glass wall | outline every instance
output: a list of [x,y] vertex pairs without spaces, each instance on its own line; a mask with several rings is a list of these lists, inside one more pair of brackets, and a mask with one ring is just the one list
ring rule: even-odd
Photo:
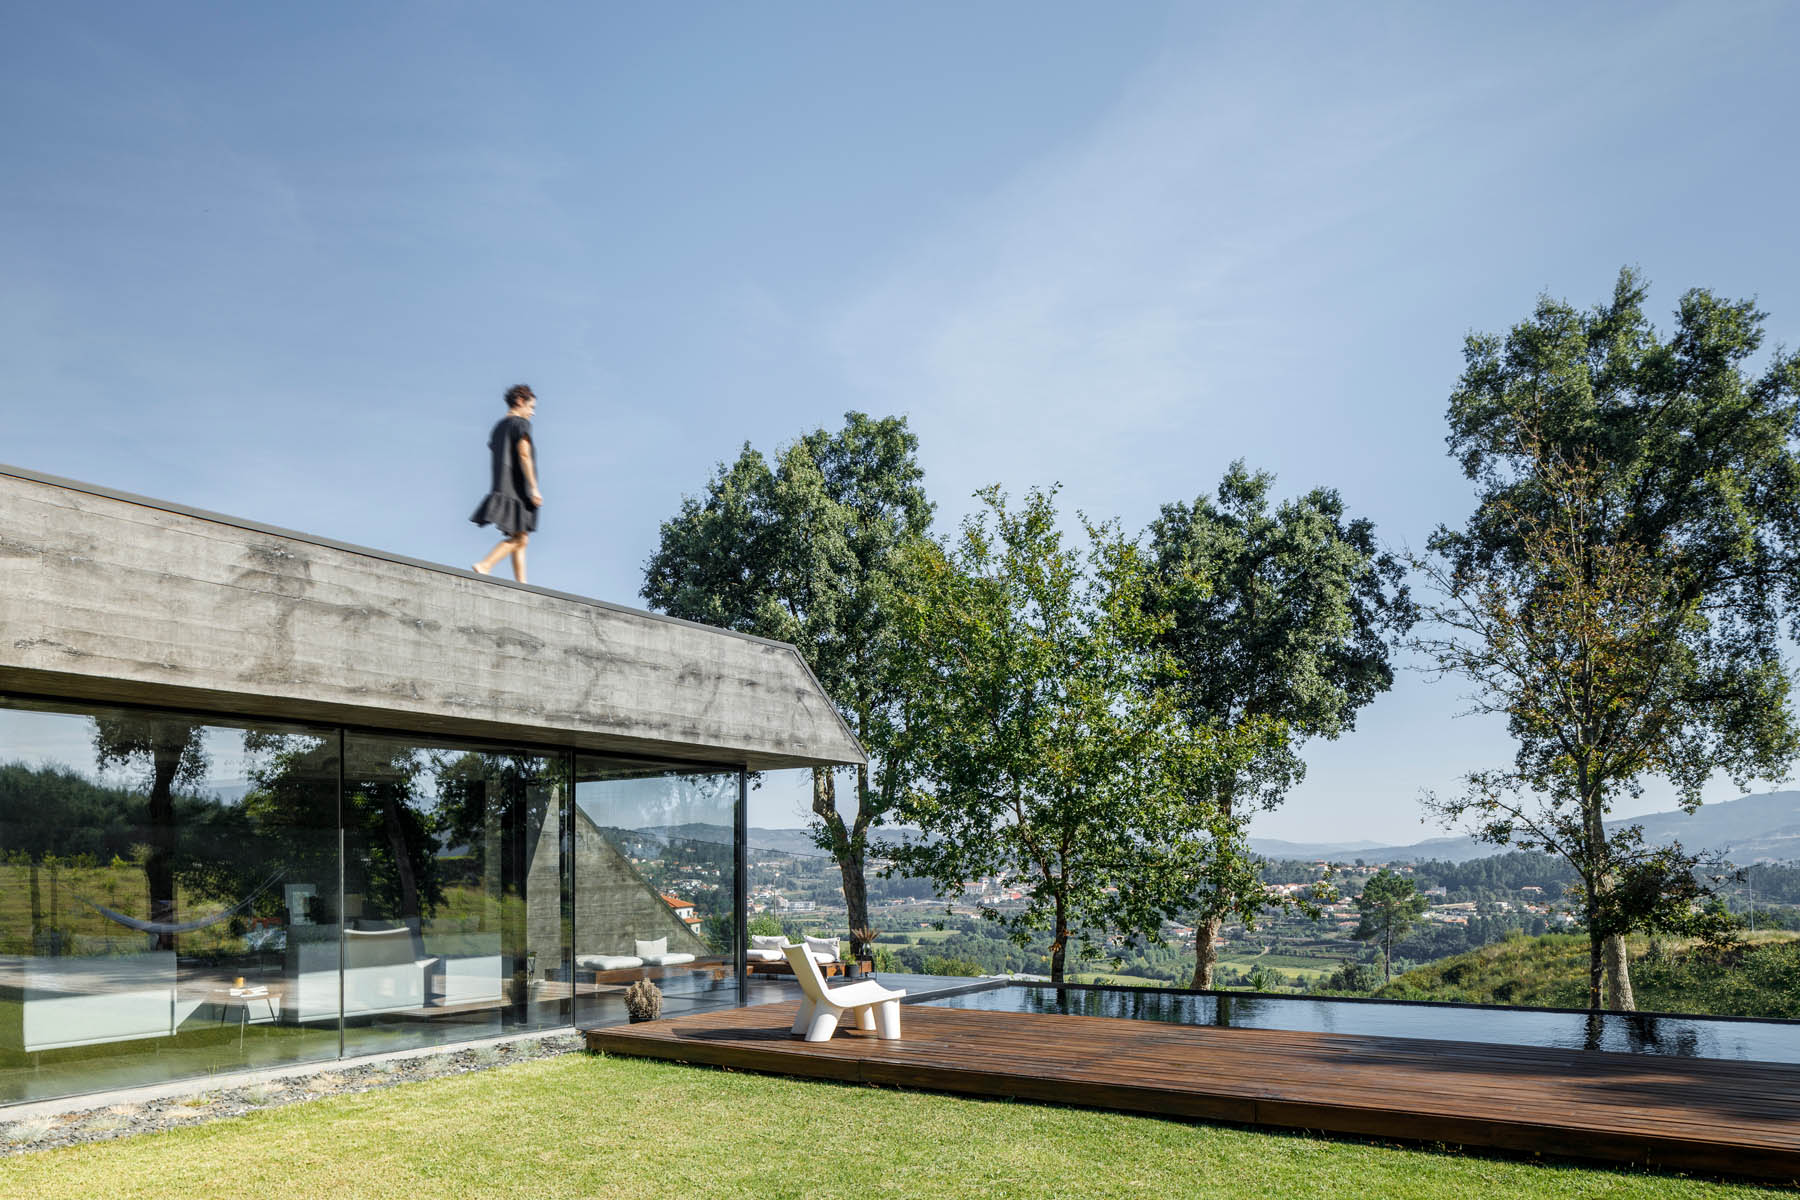
[[[344,805],[343,1000],[346,1053],[369,1053],[570,1024],[571,1018],[562,821],[569,759],[494,748],[457,748],[355,734],[346,736]],[[336,988],[336,963],[322,961],[319,981]],[[339,940],[336,924],[326,930],[333,953]]]
[[625,1019],[621,998],[628,983],[647,977],[663,987],[668,1014],[737,1002],[734,839],[739,773],[674,769],[667,763],[387,736],[160,711],[47,703],[0,695],[0,1105],[243,1069]]
[[737,1003],[735,823],[739,792],[738,772],[675,770],[666,763],[633,762],[612,757],[578,755],[575,760],[574,867],[575,1020],[585,1026],[624,1022],[623,992],[637,978],[653,979],[664,993],[665,1016]]
[[319,919],[338,891],[337,801],[339,737],[335,730],[235,723],[137,711],[0,704],[0,1103],[143,1084],[172,1078],[335,1056],[339,1048],[336,1014],[326,1024],[293,1021],[283,971],[296,931]]

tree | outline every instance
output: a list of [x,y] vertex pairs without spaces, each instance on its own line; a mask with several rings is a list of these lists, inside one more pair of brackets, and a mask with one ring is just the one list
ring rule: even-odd
[[[179,785],[194,785],[203,780],[209,764],[204,745],[204,726],[176,717],[115,713],[95,718],[94,745],[99,769],[142,763],[149,769],[146,783],[148,852],[144,867],[149,895],[149,920],[160,923],[176,921],[177,825],[174,789]],[[154,935],[157,949],[173,949],[175,934],[163,932]]]
[[870,830],[895,808],[904,780],[894,746],[900,702],[892,666],[895,600],[902,550],[928,530],[932,510],[920,484],[916,439],[902,417],[876,419],[851,411],[836,434],[817,429],[781,451],[773,467],[748,444],[731,466],[721,465],[703,498],[684,498],[680,514],[662,525],[659,550],[647,563],[642,594],[652,607],[682,617],[796,644],[868,752],[872,762],[856,769],[856,805],[847,822],[840,812],[832,770],[814,768],[812,805],[816,839],[839,863],[850,928],[869,927],[865,865]]
[[1172,890],[1195,852],[1185,794],[1193,743],[1179,734],[1169,697],[1146,685],[1158,658],[1141,600],[1148,576],[1138,549],[1108,526],[1089,526],[1086,554],[1062,545],[1050,494],[1034,490],[1016,511],[997,488],[979,493],[986,510],[965,521],[955,547],[916,546],[914,586],[901,602],[901,663],[910,677],[904,751],[915,785],[906,792],[900,813],[925,832],[924,839],[882,848],[907,875],[931,879],[945,896],[959,894],[966,880],[1003,874],[1025,894],[1022,911],[982,910],[1024,948],[1036,930],[1049,930],[1050,976],[1060,982],[1074,941],[1083,954],[1098,955],[1104,930],[1157,942],[1161,923],[1180,895]]
[[1358,940],[1377,940],[1383,951],[1383,982],[1391,981],[1391,952],[1393,943],[1404,938],[1428,906],[1425,896],[1418,894],[1414,881],[1384,868],[1368,880],[1356,901],[1361,920],[1353,935]]
[[1758,756],[1783,754],[1777,741],[1760,746],[1754,735],[1736,745],[1728,730],[1712,722],[1711,687],[1686,635],[1703,625],[1698,598],[1669,595],[1681,576],[1671,557],[1659,565],[1657,550],[1592,537],[1606,507],[1597,470],[1585,464],[1567,464],[1526,430],[1520,436],[1537,447],[1535,471],[1554,516],[1549,521],[1497,501],[1518,535],[1509,557],[1453,574],[1430,562],[1423,569],[1447,601],[1432,612],[1444,635],[1417,643],[1442,669],[1478,684],[1475,711],[1505,714],[1518,746],[1513,769],[1470,772],[1463,795],[1427,804],[1449,822],[1471,821],[1482,840],[1560,855],[1571,867],[1590,942],[1589,1007],[1599,1009],[1603,974],[1608,978],[1608,1007],[1634,1008],[1622,938],[1636,928],[1706,934],[1714,931],[1696,906],[1708,893],[1695,876],[1701,858],[1674,847],[1648,848],[1636,824],[1607,830],[1606,817],[1619,793],[1635,792],[1642,775],[1674,777],[1692,799],[1715,765],[1756,770]]
[[1475,711],[1504,713],[1517,748],[1512,770],[1472,773],[1463,796],[1431,803],[1448,821],[1470,820],[1488,841],[1558,854],[1573,866],[1591,941],[1590,1006],[1598,1009],[1604,973],[1609,1008],[1634,1008],[1623,934],[1688,921],[1704,890],[1693,876],[1698,856],[1646,848],[1634,826],[1608,832],[1605,818],[1620,795],[1636,795],[1648,777],[1668,778],[1690,812],[1714,770],[1740,784],[1781,777],[1799,744],[1780,656],[1781,620],[1800,598],[1800,463],[1791,444],[1800,429],[1800,364],[1778,352],[1758,377],[1747,375],[1747,361],[1760,347],[1763,313],[1695,289],[1682,296],[1671,336],[1662,339],[1643,316],[1644,285],[1630,270],[1621,272],[1611,300],[1584,314],[1547,297],[1507,338],[1471,336],[1460,386],[1451,399],[1449,446],[1478,488],[1479,505],[1462,530],[1437,529],[1424,567],[1444,601],[1432,612],[1444,634],[1417,644],[1441,669],[1476,683]]
[[1210,741],[1217,770],[1197,783],[1193,800],[1213,828],[1202,872],[1194,882],[1199,904],[1193,988],[1211,989],[1217,954],[1214,942],[1228,917],[1251,922],[1268,901],[1248,844],[1248,824],[1256,812],[1274,808],[1305,775],[1300,749],[1310,737],[1334,739],[1354,727],[1356,713],[1393,684],[1389,647],[1417,619],[1399,560],[1380,550],[1368,519],[1350,520],[1336,491],[1319,488],[1270,510],[1273,475],[1248,471],[1240,460],[1228,468],[1215,499],[1165,505],[1150,531],[1155,570],[1149,605],[1169,620],[1160,636],[1172,668],[1156,682],[1176,697],[1191,735]]

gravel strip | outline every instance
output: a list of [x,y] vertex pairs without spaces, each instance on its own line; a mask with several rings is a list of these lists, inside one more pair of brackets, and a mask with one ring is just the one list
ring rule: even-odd
[[548,1037],[535,1037],[449,1050],[439,1054],[391,1059],[353,1066],[323,1062],[317,1072],[135,1103],[108,1105],[9,1122],[0,1117],[0,1157],[155,1132],[338,1095],[366,1092],[415,1081],[462,1074],[579,1051],[585,1043],[578,1033]]

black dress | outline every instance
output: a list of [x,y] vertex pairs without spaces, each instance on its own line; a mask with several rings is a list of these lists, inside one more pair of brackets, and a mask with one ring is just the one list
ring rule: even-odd
[[470,519],[478,525],[493,524],[509,537],[536,530],[538,508],[528,500],[529,489],[518,453],[518,443],[522,440],[533,441],[534,465],[536,449],[529,419],[509,414],[494,426],[489,441],[492,465],[490,492],[477,507]]

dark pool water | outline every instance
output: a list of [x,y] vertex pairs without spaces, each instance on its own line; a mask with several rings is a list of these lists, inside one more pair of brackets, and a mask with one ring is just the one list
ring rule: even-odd
[[1038,1013],[1064,1013],[1193,1024],[1415,1038],[1800,1064],[1800,1023],[1724,1020],[1632,1014],[1604,1014],[1596,1018],[1580,1013],[1363,1002],[1237,994],[1226,995],[1118,991],[1087,987],[1062,989],[1014,984],[919,1002],[933,1006]]

